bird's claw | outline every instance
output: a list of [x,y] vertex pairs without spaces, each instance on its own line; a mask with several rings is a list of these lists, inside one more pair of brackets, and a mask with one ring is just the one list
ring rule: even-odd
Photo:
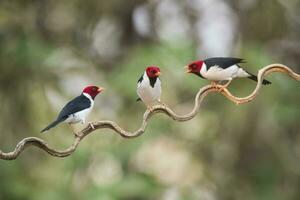
[[93,124],[91,123],[93,122],[90,122],[88,123],[90,127],[94,130],[95,128]]
[[226,86],[220,86],[218,90],[218,92],[221,92],[227,88]]
[[217,82],[213,81],[212,80],[211,84],[213,87],[217,87]]

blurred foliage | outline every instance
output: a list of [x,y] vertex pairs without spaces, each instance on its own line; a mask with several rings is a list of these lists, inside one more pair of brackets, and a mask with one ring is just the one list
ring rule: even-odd
[[[209,1],[187,1],[173,0],[151,1],[142,0],[114,1],[61,1],[39,0],[13,1],[1,0],[0,5],[0,99],[1,103],[0,122],[0,146],[2,151],[10,151],[21,138],[32,136],[41,137],[54,147],[64,150],[71,142],[74,136],[64,123],[43,135],[38,132],[52,120],[65,102],[79,94],[84,86],[90,84],[102,86],[108,89],[97,98],[91,120],[109,119],[117,122],[126,129],[134,130],[139,126],[145,105],[136,102],[136,82],[147,65],[158,65],[162,68],[163,101],[180,113],[189,112],[193,106],[194,97],[199,88],[209,82],[183,73],[182,67],[191,61],[208,56],[235,56],[245,58],[248,62],[243,65],[253,73],[265,65],[276,62],[285,64],[300,73],[300,63],[300,4],[298,0],[285,1],[281,0]],[[274,84],[263,88],[259,96],[249,104],[237,106],[217,94],[209,95],[203,103],[200,114],[193,120],[183,123],[176,123],[162,115],[152,119],[144,136],[129,140],[121,138],[109,130],[100,130],[86,139],[72,156],[62,159],[54,158],[35,148],[27,149],[15,162],[0,161],[0,199],[10,200],[17,199],[102,199],[106,200],[125,199],[132,200],[136,199],[189,200],[239,199],[290,200],[300,198],[300,161],[300,128],[299,83],[283,75],[275,74],[269,78]],[[239,96],[247,95],[256,85],[248,80],[235,80],[230,87],[233,93]]]

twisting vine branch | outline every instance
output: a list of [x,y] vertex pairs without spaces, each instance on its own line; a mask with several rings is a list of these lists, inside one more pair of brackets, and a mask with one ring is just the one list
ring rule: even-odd
[[5,153],[0,150],[0,159],[9,160],[13,160],[17,158],[26,148],[30,146],[34,146],[38,147],[42,149],[52,156],[61,157],[65,157],[71,155],[76,149],[81,141],[88,135],[96,130],[105,128],[113,130],[121,136],[126,138],[130,138],[137,137],[143,134],[147,126],[148,121],[154,114],[159,113],[163,113],[167,115],[174,120],[180,122],[187,121],[195,117],[199,111],[200,105],[204,98],[210,93],[215,92],[219,92],[227,98],[237,104],[243,104],[252,101],[257,96],[262,85],[262,81],[264,77],[271,73],[276,72],[280,72],[288,75],[295,80],[300,81],[300,74],[295,73],[291,69],[284,65],[280,64],[271,64],[259,70],[258,76],[258,80],[257,85],[253,92],[249,96],[243,97],[237,97],[233,95],[226,89],[220,91],[221,85],[211,86],[213,85],[208,85],[200,89],[195,98],[195,104],[193,110],[189,113],[185,115],[178,115],[168,107],[160,105],[154,106],[152,112],[146,110],[144,114],[142,123],[140,128],[133,132],[129,132],[123,129],[116,123],[112,121],[97,121],[92,123],[80,131],[71,146],[64,150],[60,151],[52,148],[43,140],[39,138],[35,137],[31,137],[25,138],[19,142],[15,149],[11,152]]

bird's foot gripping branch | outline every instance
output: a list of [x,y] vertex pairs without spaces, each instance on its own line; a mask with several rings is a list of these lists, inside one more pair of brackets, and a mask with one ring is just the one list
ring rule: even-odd
[[147,125],[148,120],[152,117],[157,113],[163,113],[167,115],[174,120],[182,122],[187,121],[193,118],[198,114],[201,103],[203,101],[204,97],[211,93],[215,92],[219,92],[227,98],[233,102],[237,104],[241,104],[246,103],[251,101],[257,96],[260,89],[263,83],[264,77],[271,73],[276,72],[280,72],[286,74],[290,77],[300,82],[300,74],[295,73],[291,69],[284,65],[280,64],[272,64],[265,67],[260,70],[257,77],[258,81],[256,87],[253,92],[249,95],[245,97],[237,97],[232,94],[225,88],[221,85],[208,85],[200,89],[195,98],[195,102],[194,107],[192,111],[185,115],[179,115],[172,111],[169,107],[161,105],[154,106],[152,111],[146,110],[144,114],[142,123],[139,129],[133,132],[129,132],[123,129],[116,123],[112,121],[99,121],[93,122],[80,131],[74,141],[67,149],[63,150],[57,150],[52,148],[43,140],[39,138],[35,137],[31,137],[25,138],[18,143],[15,149],[11,152],[4,153],[0,149],[0,158],[4,160],[13,160],[17,158],[27,147],[31,146],[35,146],[45,151],[49,154],[53,156],[60,157],[65,157],[71,155],[76,149],[81,141],[88,135],[98,129],[107,128],[113,130],[121,136],[126,138],[130,138],[137,137],[141,135],[145,132]]

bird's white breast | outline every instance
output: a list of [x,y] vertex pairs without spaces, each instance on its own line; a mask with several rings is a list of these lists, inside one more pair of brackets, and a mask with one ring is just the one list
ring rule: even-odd
[[233,65],[225,69],[222,68],[216,65],[215,66],[211,66],[207,71],[207,67],[205,63],[203,63],[203,65],[200,71],[200,74],[205,78],[209,80],[217,81],[226,80],[230,80],[237,77],[248,77],[249,75],[247,72],[238,66],[237,65]]
[[157,78],[153,88],[150,84],[150,81],[146,73],[146,71],[143,75],[143,80],[137,84],[137,94],[146,105],[152,105],[156,103],[160,100],[161,94],[161,83],[159,78]]

